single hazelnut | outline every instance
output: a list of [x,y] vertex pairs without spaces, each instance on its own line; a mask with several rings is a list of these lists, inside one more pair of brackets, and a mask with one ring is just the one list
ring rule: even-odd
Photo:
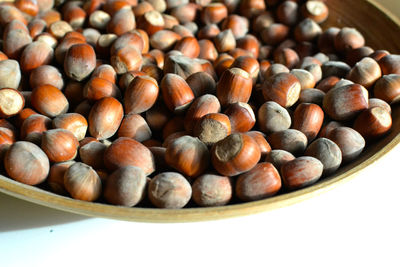
[[207,145],[212,145],[230,135],[231,131],[231,124],[228,116],[224,114],[218,113],[208,113],[200,118],[197,122],[194,128],[193,132],[194,136],[198,137],[201,141]]
[[273,149],[285,150],[289,152],[294,155],[300,155],[304,152],[306,148],[308,143],[306,135],[300,131],[295,129],[288,129],[283,131],[273,133],[269,135],[267,140]]
[[141,168],[145,173],[147,175],[151,174],[155,169],[154,157],[149,149],[140,143],[130,138],[124,137],[120,137],[114,141],[107,149],[104,156],[104,161],[107,168],[112,171],[124,166],[135,166]]
[[4,167],[8,175],[13,179],[17,181],[25,184],[34,185],[42,183],[48,176],[50,167],[49,160],[45,153],[36,145],[32,143],[23,141],[18,141],[11,145],[7,151],[4,158]]
[[246,201],[251,201],[263,199],[270,197],[278,193],[282,185],[281,179],[278,170],[270,163],[267,162],[257,163],[257,165],[249,171],[240,175],[237,180],[235,187],[236,194],[241,200]]
[[227,108],[224,113],[227,115],[231,124],[232,132],[247,132],[251,130],[255,124],[256,122],[256,118],[254,112],[252,108],[249,104],[241,102],[235,102],[237,103],[230,104]]
[[60,162],[72,160],[76,157],[77,153],[77,149],[79,145],[78,141],[72,132],[64,129],[54,129],[43,132],[42,137],[41,147],[48,157],[51,162]]
[[361,111],[368,108],[368,91],[362,86],[358,84],[352,84],[332,89],[326,93],[323,102],[323,108],[327,115],[329,115],[332,119],[336,120],[343,121],[349,120],[353,118]]
[[383,100],[390,104],[392,104],[397,103],[400,99],[400,75],[398,74],[388,74],[390,75],[385,75],[380,78],[376,83],[373,90],[374,90],[374,95],[375,97]]
[[301,89],[301,85],[298,79],[294,75],[287,73],[278,73],[270,78],[270,79],[265,81],[262,86],[262,90],[265,100],[270,101],[274,101],[286,108],[290,107],[296,103],[299,98]]
[[242,102],[247,103],[250,98],[252,90],[252,80],[249,73],[239,68],[234,68],[224,71],[221,77],[217,84],[216,91],[217,89],[217,96],[222,106],[224,107],[230,104],[238,102]]
[[164,76],[161,82],[160,86],[163,98],[166,105],[169,109],[175,113],[180,113],[184,111],[192,102],[194,98],[193,92],[187,83],[183,78],[175,74],[169,73]]
[[308,142],[311,142],[318,134],[322,126],[324,119],[324,113],[321,107],[315,104],[309,103],[302,103],[297,106],[293,114],[293,123],[292,127],[302,132],[307,136]]
[[386,134],[391,129],[392,123],[392,118],[390,112],[380,107],[373,107],[365,110],[358,115],[354,122],[353,128],[361,134],[367,141],[374,140]]
[[75,44],[70,47],[67,51],[64,62],[64,70],[67,76],[72,79],[77,81],[81,81],[90,75],[96,66],[96,55],[94,50],[91,45],[85,44]]
[[281,166],[287,162],[294,160],[296,158],[289,152],[284,150],[274,149],[267,154],[265,158],[265,162],[269,162],[270,163],[278,170],[280,170]]
[[20,85],[21,77],[20,65],[19,65],[18,61],[10,59],[8,59],[0,61],[0,88],[7,88],[18,89],[19,85]]
[[333,173],[340,167],[342,160],[342,154],[340,149],[338,145],[329,139],[325,138],[318,138],[308,146],[305,152],[305,156],[310,156],[320,160],[323,165],[323,175],[329,175]]
[[67,99],[63,93],[57,88],[51,85],[44,85],[34,88],[31,95],[31,105],[38,111],[42,114],[50,117],[54,117],[66,113],[69,107],[69,103]]
[[10,88],[4,88],[0,89],[0,119],[2,118],[6,118],[11,117],[17,114],[24,108],[25,102],[24,96],[17,90]]
[[124,117],[119,128],[117,133],[118,137],[127,137],[132,138],[140,142],[142,142],[146,140],[149,140],[152,136],[152,132],[146,121],[141,115],[137,114],[129,114]]
[[137,167],[131,166],[125,166],[127,167],[122,167],[113,172],[110,176],[107,177],[104,189],[104,196],[107,201],[108,202],[115,205],[119,205],[131,207],[137,205],[144,197],[146,193],[147,178],[143,170]]
[[368,57],[364,57],[361,61],[357,62],[347,75],[347,79],[351,80],[353,82],[361,85],[368,89],[372,87],[375,83],[381,76],[382,75],[381,70],[379,64],[373,59]]
[[288,111],[283,107],[277,103],[273,101],[267,101],[259,108],[257,117],[258,121],[258,125],[261,131],[265,133],[269,133],[282,131],[290,128],[291,124],[291,118]]
[[190,183],[186,179],[185,177],[178,173],[174,172],[165,172],[157,175],[151,179],[148,188],[148,195],[150,200],[152,204],[159,208],[176,209],[183,208],[190,200],[192,195],[192,191]]
[[64,185],[66,190],[68,191],[72,198],[85,201],[95,201],[100,197],[102,189],[102,185],[101,180],[98,174],[89,166],[85,164],[80,162],[76,162],[70,166],[67,170],[64,175]]
[[363,47],[365,43],[365,39],[364,38],[360,32],[354,28],[344,27],[337,34],[334,40],[334,44],[335,48],[338,52],[343,52],[349,49],[355,49],[361,47]]
[[93,106],[90,111],[88,119],[89,129],[89,133],[94,137],[98,139],[106,139],[114,135],[117,131],[121,123],[123,116],[123,109],[122,105],[119,101],[114,98],[110,97],[106,97],[97,101]]
[[67,114],[62,114],[54,118],[52,123],[54,128],[60,128],[68,130],[72,133],[74,134],[78,141],[80,141],[85,138],[88,126],[88,124],[86,118],[81,115],[77,113],[65,113]]
[[192,197],[195,203],[200,206],[205,207],[209,207],[222,206],[228,204],[232,197],[232,184],[229,177],[212,174],[205,174],[197,178],[192,185]]
[[86,144],[81,144],[79,150],[79,156],[82,162],[90,166],[96,170],[103,169],[104,169],[104,155],[107,148],[107,145],[104,144],[100,142],[93,141]]
[[281,166],[281,170],[282,180],[284,185],[287,189],[292,190],[299,189],[308,186],[317,182],[322,175],[323,171],[323,165],[318,159],[311,157],[307,156],[303,156],[295,159],[286,163]]
[[228,176],[234,176],[240,174],[249,170],[253,168],[259,161],[261,156],[261,152],[259,146],[255,140],[251,137],[247,135],[239,133],[235,133],[228,136],[222,140],[218,142],[212,147],[211,154],[211,160],[214,167],[220,174]]
[[363,150],[365,146],[365,140],[360,133],[353,129],[348,127],[338,127],[329,132],[327,138],[328,138],[338,145],[342,153],[342,159],[343,163],[347,163],[354,160],[360,155]]

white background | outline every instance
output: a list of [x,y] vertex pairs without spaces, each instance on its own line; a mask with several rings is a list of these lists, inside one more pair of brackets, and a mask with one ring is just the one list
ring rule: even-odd
[[[382,159],[366,169],[354,179],[329,192],[289,207],[245,217],[200,223],[168,224],[135,223],[80,216],[43,207],[10,197],[0,193],[0,266],[173,266],[336,266],[400,266],[400,176],[399,172],[400,147],[397,147]],[[387,4],[393,12],[400,14],[400,3],[396,0],[380,1]]]

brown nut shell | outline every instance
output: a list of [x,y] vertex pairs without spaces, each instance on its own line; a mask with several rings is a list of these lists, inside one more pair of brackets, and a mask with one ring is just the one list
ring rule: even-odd
[[261,152],[259,146],[255,140],[251,137],[247,135],[239,133],[235,133],[228,136],[222,140],[218,142],[212,147],[211,154],[211,160],[214,167],[220,174],[228,176],[234,176],[240,174],[249,170],[255,166],[259,161],[261,156]]

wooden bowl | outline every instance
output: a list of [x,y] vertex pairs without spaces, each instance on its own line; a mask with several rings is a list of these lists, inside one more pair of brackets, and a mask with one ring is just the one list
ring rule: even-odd
[[[180,222],[212,220],[251,214],[286,206],[306,199],[331,189],[340,184],[353,178],[357,173],[383,156],[400,142],[400,106],[396,104],[393,108],[393,126],[391,132],[383,139],[367,148],[358,160],[341,168],[336,174],[323,179],[314,185],[291,193],[287,193],[263,200],[212,208],[186,208],[178,210],[166,210],[151,208],[135,208],[121,207],[104,204],[80,201],[54,194],[38,188],[22,184],[0,175],[0,191],[15,197],[53,208],[89,216],[94,216],[133,221],[162,222]],[[400,43],[393,38],[400,35],[400,21],[388,13],[384,8],[374,1],[368,0],[334,0],[326,2],[330,9],[330,18],[322,27],[336,26],[340,27],[347,26],[355,27],[364,34],[368,46],[377,49],[385,49],[393,53],[400,54]]]

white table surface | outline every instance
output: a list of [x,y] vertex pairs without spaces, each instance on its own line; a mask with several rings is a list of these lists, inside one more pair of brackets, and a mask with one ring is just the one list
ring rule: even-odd
[[[0,193],[0,266],[140,266],[203,266],[373,266],[400,266],[400,147],[397,147],[382,159],[366,169],[354,179],[326,193],[295,205],[271,211],[244,217],[199,223],[167,224],[137,223],[85,217],[44,207],[20,200]],[[382,0],[392,11],[400,15],[400,0]]]

